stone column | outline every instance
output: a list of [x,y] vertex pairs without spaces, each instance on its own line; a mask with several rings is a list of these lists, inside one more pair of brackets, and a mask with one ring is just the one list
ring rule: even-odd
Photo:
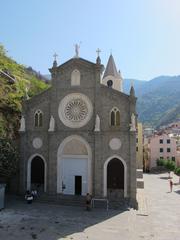
[[[136,133],[135,129],[130,129],[130,203],[132,207],[137,208],[136,191]],[[136,99],[134,89],[135,88],[131,87],[130,96],[130,120],[133,113],[134,114],[136,118],[136,122],[137,120],[136,107]]]
[[[100,131],[94,131],[96,129],[93,129],[94,132],[94,155],[93,178],[93,193],[95,197],[102,197],[103,195],[103,172],[102,159],[103,155],[102,151],[102,130],[100,125]],[[101,120],[100,110],[101,108],[101,102],[99,96],[100,92],[100,88],[101,74],[103,70],[103,65],[101,65],[100,57],[98,57],[96,62],[95,73],[95,79],[94,98],[94,125],[96,121],[96,116],[98,115]]]
[[20,135],[20,164],[19,162],[20,172],[19,178],[20,182],[19,187],[19,192],[20,194],[24,194],[27,189],[26,190],[27,186],[27,160],[29,159],[26,159],[26,154],[25,150],[26,142],[26,135],[23,131]]
[[57,133],[52,132],[48,132],[48,147],[49,149],[48,154],[47,171],[47,193],[50,194],[56,194],[57,192],[57,152],[58,150],[56,142],[58,142],[59,143],[57,135]]
[[130,132],[130,166],[129,164],[130,168],[130,202],[131,206],[135,208],[137,207],[136,194],[136,132]]
[[97,197],[102,197],[103,195],[103,168],[101,159],[103,154],[102,153],[101,149],[102,139],[102,134],[99,132],[95,132],[95,136],[94,155],[94,185],[93,183],[94,189],[94,196]]

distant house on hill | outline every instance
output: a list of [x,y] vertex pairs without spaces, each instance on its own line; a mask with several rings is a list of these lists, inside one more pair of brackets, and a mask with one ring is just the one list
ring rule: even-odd
[[150,164],[149,169],[150,169],[157,166],[157,159],[167,159],[171,160],[176,161],[177,156],[177,152],[176,147],[177,149],[176,141],[175,139],[166,134],[161,134],[163,135],[155,135],[151,137],[149,141],[150,159]]

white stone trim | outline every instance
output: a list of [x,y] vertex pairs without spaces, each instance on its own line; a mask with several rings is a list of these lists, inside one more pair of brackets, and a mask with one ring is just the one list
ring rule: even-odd
[[[62,161],[65,157],[82,158],[82,157],[88,159],[88,191],[91,195],[92,193],[92,153],[91,148],[88,142],[82,137],[78,135],[73,135],[66,137],[62,142],[59,147],[57,153],[57,193],[62,193],[62,166],[61,168]],[[87,149],[88,155],[63,155],[63,150],[65,146],[69,141],[74,140],[72,139],[76,139],[80,141],[85,145]]]
[[44,175],[44,192],[46,192],[47,186],[47,164],[44,157],[42,155],[38,154],[34,154],[28,159],[27,168],[27,190],[30,190],[31,186],[31,163],[34,157],[38,156],[39,157],[44,161],[44,172],[45,170]]
[[104,186],[103,184],[103,193],[104,197],[107,197],[107,166],[110,161],[115,158],[119,160],[123,163],[124,167],[124,197],[127,197],[127,165],[125,161],[119,156],[118,155],[114,155],[110,157],[105,161],[104,165],[103,174],[104,177],[103,182]]
[[68,158],[73,158],[82,159],[80,158],[84,159],[87,158],[87,155],[70,155],[66,154],[68,155],[62,155],[62,157],[63,159]]

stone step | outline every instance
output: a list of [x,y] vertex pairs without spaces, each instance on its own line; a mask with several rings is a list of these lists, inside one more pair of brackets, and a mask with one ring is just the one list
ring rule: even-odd
[[59,205],[74,206],[83,206],[81,207],[85,206],[85,198],[84,196],[80,196],[64,195],[45,195],[44,193],[44,195],[37,197],[36,201],[43,203],[55,204]]
[[139,178],[143,178],[143,170],[141,169],[137,169],[136,172],[136,177]]
[[129,201],[125,200],[121,199],[123,200],[117,201],[110,201],[109,204],[109,208],[112,209],[124,209],[122,210],[129,209],[130,208],[129,203]]
[[144,187],[144,180],[140,178],[137,178],[136,182],[137,184],[137,188],[143,189]]
[[[37,202],[51,204],[69,206],[73,206],[86,207],[86,198],[83,196],[62,195],[43,195],[38,197],[34,200]],[[128,208],[128,201],[124,199],[120,199],[119,201],[109,200],[109,204],[108,205],[109,209],[121,209]],[[107,207],[106,201],[95,201],[94,208],[102,209],[106,209]]]
[[144,189],[138,189],[137,192],[137,196],[138,206],[137,215],[139,215],[148,216],[149,214],[148,206],[148,204],[149,206],[148,201],[145,194]]
[[41,199],[37,199],[36,201],[40,203],[44,203],[57,205],[72,206],[85,207],[85,202],[70,201],[66,201],[60,200],[61,201],[56,201]]

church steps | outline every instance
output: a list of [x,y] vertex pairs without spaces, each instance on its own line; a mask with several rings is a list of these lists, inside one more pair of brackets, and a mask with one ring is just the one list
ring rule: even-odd
[[[54,204],[67,206],[71,206],[86,207],[86,198],[85,196],[81,196],[63,195],[43,195],[39,197],[34,201],[36,201],[42,203]],[[120,201],[114,200],[109,200],[109,209],[127,209],[129,206],[128,200],[122,199],[118,200]],[[106,209],[106,202],[100,201],[96,201],[94,207],[100,209]]]
[[73,206],[83,206],[81,207],[85,206],[85,197],[81,196],[62,195],[44,195],[40,196],[35,200],[42,203],[56,204],[60,205]]

